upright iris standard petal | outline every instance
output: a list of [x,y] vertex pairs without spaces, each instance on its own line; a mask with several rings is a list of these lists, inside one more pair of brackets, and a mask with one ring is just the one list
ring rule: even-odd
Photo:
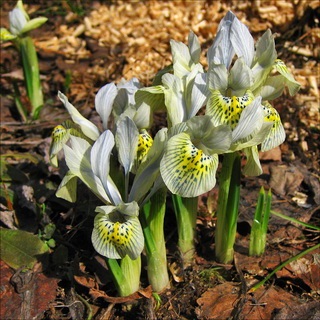
[[233,129],[236,127],[239,121],[241,114],[245,107],[249,105],[253,101],[254,97],[250,90],[249,90],[241,97],[234,96],[232,97],[223,96],[218,90],[213,90],[211,95],[208,101],[206,109],[206,114],[213,117],[213,123],[216,125],[227,124]]
[[93,173],[91,165],[90,160],[91,145],[85,140],[81,138],[70,135],[71,148],[67,145],[63,146],[66,162],[69,169],[72,174],[80,178],[94,194],[104,202],[109,203],[110,199],[106,193],[100,179]]
[[[139,220],[137,216],[139,211],[138,205],[134,202],[134,203],[120,205],[116,207],[112,206],[105,206],[97,207],[96,211],[99,212],[95,218],[92,236],[92,242],[94,247],[97,252],[106,257],[113,259],[119,259],[123,258],[127,255],[134,260],[141,254],[144,246],[144,239],[142,229]],[[124,210],[123,205],[127,206]]]
[[109,117],[111,113],[113,104],[118,92],[116,85],[114,83],[110,83],[100,88],[95,97],[95,107],[97,111],[101,118],[103,124],[103,128],[106,130],[108,126]]
[[117,124],[116,134],[115,137],[117,148],[119,155],[119,160],[125,171],[125,175],[129,173],[136,157],[137,148],[139,139],[139,133],[137,128],[135,124],[129,117],[125,116],[121,116]]
[[230,40],[231,29],[234,19],[236,19],[235,15],[230,11],[226,15],[221,21],[218,28],[218,32],[214,41],[212,45],[208,50],[208,56],[207,54],[208,61],[208,65],[214,64],[218,65],[223,64],[225,65],[227,69],[229,68],[233,58],[235,52]]
[[187,111],[186,104],[185,100],[183,96],[184,91],[183,88],[183,80],[175,75],[167,73],[162,78],[163,83],[164,87],[165,103],[167,110],[169,120],[172,126],[184,121],[187,120]]
[[161,174],[164,181],[169,190],[174,194],[178,194],[183,197],[194,197],[204,193],[210,190],[215,186],[216,180],[215,175],[218,164],[218,156],[205,154],[203,151],[195,147],[190,138],[190,135],[186,133],[181,133],[174,136],[168,141],[165,153],[161,161],[160,168]]
[[198,73],[194,79],[195,80],[191,82],[191,90],[190,99],[188,105],[188,118],[190,119],[196,115],[201,108],[201,107],[205,105],[209,95],[209,90],[206,83],[206,74],[204,73]]
[[10,32],[14,35],[18,36],[20,35],[23,28],[26,24],[27,23],[27,19],[24,14],[22,10],[19,8],[14,8],[13,10],[9,12],[10,30]]
[[235,18],[232,23],[230,35],[230,40],[237,56],[240,58],[242,57],[244,60],[247,66],[251,67],[253,61],[254,53],[254,40],[248,29],[248,27],[242,23],[236,18]]
[[271,149],[283,143],[285,139],[286,134],[280,118],[280,116],[276,109],[269,103],[267,101],[263,103],[263,109],[265,113],[264,121],[267,122],[273,122],[273,125],[268,135],[262,143],[261,147],[261,151],[266,151]]

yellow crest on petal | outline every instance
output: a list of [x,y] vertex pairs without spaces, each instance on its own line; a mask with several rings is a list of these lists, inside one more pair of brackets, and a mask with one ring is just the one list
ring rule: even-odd
[[140,163],[146,155],[150,149],[153,143],[153,139],[145,129],[142,129],[140,132],[138,145],[137,154],[137,159]]
[[243,97],[239,97],[235,96],[231,97],[223,96],[219,90],[213,90],[208,102],[206,114],[213,117],[213,121],[216,125],[227,124],[233,129],[237,126],[243,109],[247,106],[254,100],[254,96],[250,90],[247,90]]
[[127,254],[132,259],[136,259],[140,254],[143,248],[143,238],[140,223],[137,217],[131,217],[127,219],[120,213],[116,213],[109,215],[102,213],[100,213],[95,217],[94,228],[92,235],[92,240],[95,250],[102,255],[114,259],[124,258]]
[[165,154],[161,162],[160,168],[162,177],[169,190],[174,193],[184,197],[194,197],[204,193],[212,189],[216,183],[215,174],[218,163],[217,155],[208,155],[194,145],[191,140],[189,135],[185,133],[180,133],[169,140]]
[[274,63],[274,65],[277,71],[278,71],[282,74],[288,74],[290,73],[287,67],[284,62],[280,59],[276,59]]

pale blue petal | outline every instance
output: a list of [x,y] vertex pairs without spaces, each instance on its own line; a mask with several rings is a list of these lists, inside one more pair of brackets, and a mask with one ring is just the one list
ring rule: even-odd
[[187,75],[191,71],[193,63],[189,50],[189,48],[184,43],[175,41],[176,40],[170,40],[173,64],[174,75],[180,78],[182,78]]
[[96,176],[100,179],[103,185],[105,190],[109,197],[112,203],[118,205],[122,200],[120,194],[117,188],[111,178],[109,174],[110,166],[110,160],[111,152],[114,146],[114,138],[112,132],[106,129],[100,136],[94,144],[91,150],[91,162],[92,170]]
[[135,103],[135,98],[134,96],[136,92],[141,86],[137,78],[133,78],[127,81],[123,80],[117,85],[118,93],[114,101],[113,109],[116,115],[119,116],[125,111],[128,106],[136,104]]
[[234,49],[236,54],[239,58],[242,57],[247,65],[247,66],[251,67],[253,61],[254,55],[254,40],[249,31],[247,26],[242,23],[236,18],[235,18],[232,23],[230,36],[230,40]]
[[200,59],[201,51],[200,43],[197,36],[191,31],[190,32],[188,38],[188,45],[192,61],[195,63],[199,63]]
[[133,164],[136,157],[138,145],[139,137],[139,133],[137,128],[134,122],[128,117],[124,116],[125,117],[121,117],[117,124],[115,139],[119,156],[119,161],[123,167],[126,175],[130,172]]
[[233,91],[232,95],[238,95],[236,96],[242,95],[245,91],[251,87],[254,81],[253,75],[251,70],[245,63],[243,59],[244,58],[241,58],[237,59],[230,71],[229,82],[229,86]]
[[108,126],[109,117],[112,111],[112,108],[113,104],[118,92],[116,85],[114,83],[110,83],[100,88],[95,97],[95,106],[96,110],[100,116],[101,119],[103,124],[103,128],[106,130]]
[[71,173],[81,179],[93,193],[106,203],[111,202],[105,191],[100,179],[96,177],[92,170],[90,160],[91,145],[85,140],[81,138],[71,136],[70,139],[72,148],[66,145],[63,147],[65,155],[65,159],[68,167]]
[[211,90],[217,90],[223,94],[225,94],[226,91],[228,87],[228,72],[226,66],[223,64],[218,65],[212,64],[209,68],[207,79],[208,79],[208,85]]
[[165,103],[167,110],[169,120],[172,126],[178,123],[185,121],[187,117],[186,110],[186,104],[183,95],[183,84],[181,79],[174,75],[170,74],[165,74],[162,78],[163,84],[165,88],[164,92],[165,96]]
[[13,35],[20,35],[21,33],[21,31],[27,22],[27,20],[24,14],[20,9],[21,8],[14,8],[13,10],[9,12],[10,31]]
[[197,113],[201,108],[201,107],[205,105],[209,96],[210,91],[209,90],[206,81],[206,74],[204,73],[198,73],[194,80],[193,86],[192,86],[190,106],[191,106],[188,117],[191,118],[197,114]]
[[228,70],[230,66],[235,53],[234,49],[231,43],[230,36],[232,23],[236,17],[230,10],[226,15],[221,21],[218,28],[218,31],[212,46],[208,50],[207,58],[208,60],[208,65],[215,64],[224,64]]

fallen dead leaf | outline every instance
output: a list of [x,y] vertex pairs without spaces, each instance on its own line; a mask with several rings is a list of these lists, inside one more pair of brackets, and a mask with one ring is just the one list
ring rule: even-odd
[[282,165],[271,165],[270,168],[270,179],[269,183],[271,188],[279,195],[293,195],[300,185],[304,178],[303,174],[294,166]]
[[108,295],[103,291],[92,288],[90,289],[89,293],[93,299],[96,299],[101,298],[108,302],[117,304],[120,303],[125,303],[130,302],[143,298],[151,298],[152,294],[152,288],[153,287],[149,286],[148,287],[140,290],[128,296],[124,297],[113,297]]
[[267,289],[264,287],[259,288],[254,294],[248,295],[244,305],[241,310],[237,308],[237,303],[240,297],[239,286],[235,286],[234,283],[224,283],[208,290],[197,300],[199,306],[197,311],[198,315],[198,318],[202,320],[227,319],[237,313],[240,318],[248,320],[259,319],[271,319],[274,312],[286,307],[292,307],[303,303],[295,296],[280,288],[277,288],[273,286]]

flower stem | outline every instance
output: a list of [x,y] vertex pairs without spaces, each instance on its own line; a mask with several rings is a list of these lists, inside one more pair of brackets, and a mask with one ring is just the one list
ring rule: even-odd
[[144,231],[146,246],[148,279],[154,291],[159,292],[168,287],[169,285],[169,278],[168,274],[165,242],[164,233],[164,219],[166,208],[166,198],[167,190],[166,188],[162,188],[155,193],[142,209],[142,223]]
[[238,153],[230,153],[224,155],[220,180],[218,201],[217,220],[215,239],[215,252],[216,258],[219,262],[227,264],[232,262],[233,260],[234,249],[233,248],[235,241],[240,193],[240,182],[241,168],[240,157]]
[[43,95],[41,87],[40,78],[38,59],[35,47],[33,41],[30,36],[25,36],[19,40],[19,47],[21,55],[22,61],[27,92],[32,107],[31,112],[33,119],[38,119],[40,111],[43,106]]
[[129,256],[125,256],[120,262],[120,266],[117,260],[107,258],[106,261],[108,267],[111,272],[112,278],[119,295],[120,296],[127,296],[139,290],[140,281],[141,265],[141,260],[140,255],[136,260],[132,260]]
[[188,198],[184,198],[177,195],[172,195],[175,213],[176,215],[178,230],[178,246],[180,250],[182,257],[184,268],[191,264],[194,257],[195,251],[195,242],[196,224],[198,199],[198,197]]

